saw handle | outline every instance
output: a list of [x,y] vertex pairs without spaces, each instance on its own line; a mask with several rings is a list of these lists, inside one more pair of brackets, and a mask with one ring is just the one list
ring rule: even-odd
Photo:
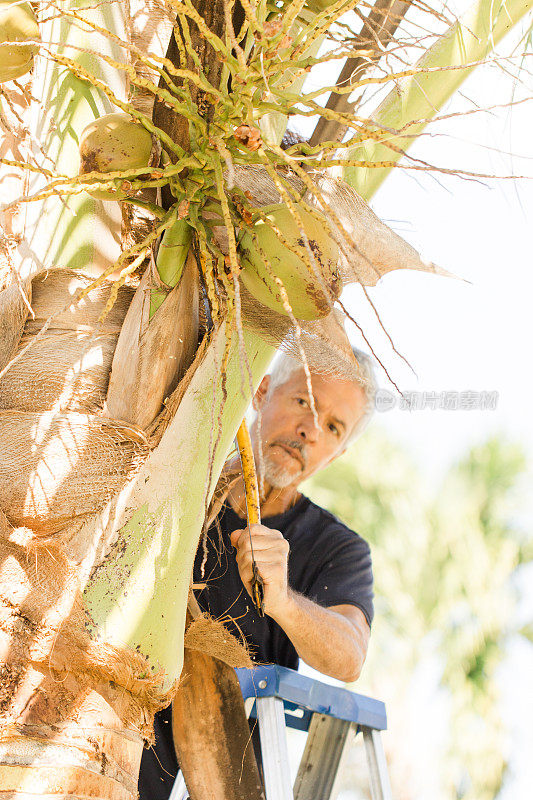
[[[245,492],[248,525],[251,542],[250,525],[261,523],[259,489],[252,445],[248,428],[244,418],[237,432],[236,440],[240,456]],[[252,598],[259,615],[264,617],[264,583],[256,564],[252,548]]]

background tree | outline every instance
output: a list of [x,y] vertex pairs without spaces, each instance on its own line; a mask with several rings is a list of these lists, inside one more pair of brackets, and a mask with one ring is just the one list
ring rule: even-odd
[[[495,800],[506,778],[505,744],[508,733],[503,722],[497,673],[513,638],[523,634],[517,609],[520,598],[516,579],[521,566],[531,562],[531,539],[518,522],[521,505],[520,482],[525,478],[525,456],[520,446],[496,437],[472,449],[451,468],[433,494],[422,491],[423,479],[404,451],[377,430],[369,432],[352,452],[309,481],[308,493],[372,543],[376,581],[376,619],[368,661],[356,690],[387,696],[391,723],[389,754],[394,787],[399,797],[409,798],[431,791],[432,796],[448,800],[481,798]],[[346,788],[361,780],[352,774],[346,776]],[[436,758],[423,742],[430,738]],[[412,752],[426,754],[413,760]]]

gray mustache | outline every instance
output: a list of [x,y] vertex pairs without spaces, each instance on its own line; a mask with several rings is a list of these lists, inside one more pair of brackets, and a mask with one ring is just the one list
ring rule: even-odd
[[306,447],[301,441],[297,440],[291,440],[279,439],[272,444],[279,444],[284,445],[298,452],[300,455],[305,466],[307,466],[307,456]]

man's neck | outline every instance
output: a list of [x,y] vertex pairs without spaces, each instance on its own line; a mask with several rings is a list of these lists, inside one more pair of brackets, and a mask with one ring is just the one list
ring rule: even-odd
[[[281,489],[276,489],[265,482],[264,491],[261,497],[261,514],[263,518],[275,516],[283,513],[293,506],[301,496],[297,486],[291,486]],[[233,509],[242,519],[246,519],[246,504],[243,480],[239,480],[231,488],[228,495],[228,501]]]

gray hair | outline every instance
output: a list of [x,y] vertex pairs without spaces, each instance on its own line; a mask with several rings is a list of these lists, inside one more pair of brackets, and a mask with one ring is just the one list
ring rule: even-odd
[[[352,350],[357,366],[350,378],[356,385],[363,388],[367,400],[363,415],[348,438],[346,446],[352,444],[362,433],[367,427],[374,412],[376,391],[378,387],[372,359],[364,352],[352,346]],[[274,362],[270,374],[269,396],[275,388],[286,383],[295,371],[302,368],[302,363],[283,352],[279,352]],[[335,375],[331,373],[330,378],[335,379]]]

